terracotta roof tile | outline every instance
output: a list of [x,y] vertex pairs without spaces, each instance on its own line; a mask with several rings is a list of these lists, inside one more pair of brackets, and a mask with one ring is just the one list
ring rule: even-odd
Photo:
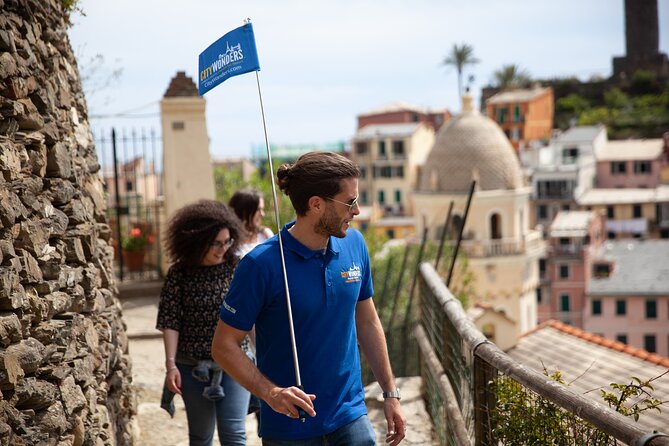
[[625,353],[643,360],[665,367],[669,367],[669,358],[626,344],[596,335],[585,331],[579,328],[554,320],[549,320],[542,323],[533,329],[523,334],[525,336],[543,328],[549,326],[558,330],[589,342],[621,352]]

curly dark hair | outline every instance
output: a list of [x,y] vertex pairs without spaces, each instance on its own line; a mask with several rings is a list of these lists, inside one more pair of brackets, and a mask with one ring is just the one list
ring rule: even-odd
[[357,178],[361,175],[358,166],[352,161],[339,154],[332,152],[309,152],[299,157],[294,164],[282,164],[277,171],[277,183],[281,191],[288,195],[295,210],[298,215],[304,216],[308,209],[308,200],[313,196],[318,196],[330,199],[340,192],[341,180],[349,178]]
[[253,233],[260,231],[261,227],[254,227],[252,220],[259,207],[260,199],[263,198],[262,194],[257,190],[253,188],[242,188],[235,192],[230,199],[228,204],[235,212],[245,226],[246,230]]
[[226,204],[213,200],[200,200],[200,201],[187,205],[177,210],[168,223],[165,246],[167,253],[172,263],[188,268],[194,268],[199,266],[211,244],[222,229],[228,229],[234,241],[225,254],[225,261],[236,262],[239,242],[247,236],[242,224],[233,211]]

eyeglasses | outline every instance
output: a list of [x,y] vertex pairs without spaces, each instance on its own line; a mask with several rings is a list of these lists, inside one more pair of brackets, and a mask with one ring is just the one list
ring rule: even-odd
[[234,243],[234,239],[232,238],[228,238],[228,239],[222,242],[217,240],[212,241],[209,246],[213,249],[217,249],[228,248]]
[[359,196],[357,196],[349,203],[343,202],[327,197],[323,197],[327,200],[329,200],[337,203],[342,204],[348,207],[348,213],[352,212],[352,211],[357,204]]

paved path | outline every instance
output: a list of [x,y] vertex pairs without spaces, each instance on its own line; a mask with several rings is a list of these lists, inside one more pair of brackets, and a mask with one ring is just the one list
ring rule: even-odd
[[[188,446],[187,433],[187,425],[183,403],[179,397],[175,398],[176,412],[173,420],[159,405],[164,376],[164,353],[160,332],[154,329],[157,309],[157,299],[153,297],[136,297],[123,301],[123,314],[130,340],[129,347],[133,365],[133,379],[138,395],[138,422],[141,436],[138,444],[145,446]],[[420,392],[421,381],[420,377],[398,378],[398,385],[402,389],[403,397],[402,403],[408,424],[408,434],[402,445],[433,445],[438,444],[434,439],[430,424]],[[377,433],[378,445],[383,445],[386,429],[379,386],[374,382],[365,389],[369,416]],[[262,445],[257,435],[257,424],[254,416],[248,416],[247,421],[247,446]],[[219,445],[216,439],[214,444]]]

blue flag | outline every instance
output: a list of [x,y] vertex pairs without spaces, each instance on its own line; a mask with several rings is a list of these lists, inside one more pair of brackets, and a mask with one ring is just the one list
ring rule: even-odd
[[224,35],[211,45],[199,55],[199,95],[201,96],[221,83],[231,77],[260,69],[253,30],[251,23],[248,23]]

